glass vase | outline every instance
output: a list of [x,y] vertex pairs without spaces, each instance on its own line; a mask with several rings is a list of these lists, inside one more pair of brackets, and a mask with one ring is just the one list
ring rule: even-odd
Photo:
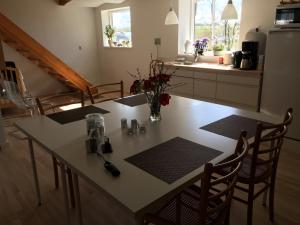
[[158,99],[156,102],[153,98],[153,101],[150,103],[148,103],[150,108],[150,121],[152,122],[156,122],[161,120],[161,114],[160,112],[161,106]]

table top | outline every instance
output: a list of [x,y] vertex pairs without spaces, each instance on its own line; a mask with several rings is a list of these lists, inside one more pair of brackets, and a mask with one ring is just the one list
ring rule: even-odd
[[[148,120],[149,114],[149,109],[146,104],[135,107],[131,107],[112,101],[102,103],[94,105],[111,112],[102,116],[105,118],[106,134],[110,139],[114,152],[105,157],[120,169],[121,175],[117,178],[112,177],[104,168],[103,163],[95,154],[87,154],[85,146],[86,132],[86,125],[84,120],[62,125],[52,120],[45,116],[40,116],[19,120],[15,124],[18,128],[51,153],[64,162],[81,176],[89,181],[114,200],[119,203],[135,215],[141,213],[156,202],[173,193],[180,190],[199,179],[203,170],[203,166],[195,170],[171,184],[169,184],[149,174],[127,162],[124,159],[141,152],[175,137],[180,137],[223,152],[223,154],[214,159],[213,163],[219,162],[234,152],[236,141],[198,128],[233,114],[240,115],[255,119],[272,123],[280,122],[281,118],[271,117],[267,115],[254,112],[245,111],[230,107],[196,100],[176,96],[172,95],[170,105],[162,108],[161,112],[162,116],[162,120],[156,123],[152,123]],[[121,118],[127,118],[129,124],[131,119],[136,119],[141,123],[145,124],[147,130],[145,134],[141,134],[130,136],[125,132],[121,130]]]

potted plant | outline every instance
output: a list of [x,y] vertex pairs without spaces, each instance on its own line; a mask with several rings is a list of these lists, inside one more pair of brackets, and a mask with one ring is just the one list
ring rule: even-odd
[[208,40],[209,42],[208,38],[202,38],[197,40],[196,40],[194,44],[193,44],[195,51],[195,55],[194,53],[195,58],[195,62],[197,62],[198,58],[199,55],[203,55],[204,51],[206,51],[208,46]]
[[213,52],[214,56],[222,56],[224,53],[224,45],[222,44],[216,44],[213,48]]
[[115,33],[115,29],[110,25],[108,25],[105,27],[105,31],[104,33],[108,39],[108,43],[110,47],[113,47],[114,46],[113,39]]
[[206,38],[202,38],[197,40],[196,40],[193,45],[195,49],[195,54],[199,55],[203,55],[204,51],[208,50],[207,49],[208,43],[209,40]]

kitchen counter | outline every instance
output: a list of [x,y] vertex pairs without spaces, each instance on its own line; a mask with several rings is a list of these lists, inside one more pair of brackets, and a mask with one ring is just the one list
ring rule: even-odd
[[221,73],[225,75],[227,74],[230,75],[241,75],[258,76],[262,76],[264,71],[260,70],[241,70],[233,68],[232,65],[226,65],[211,63],[195,63],[191,65],[179,64],[181,63],[173,62],[166,62],[165,65],[167,67],[173,67],[180,68],[186,70],[190,70],[199,72],[216,73]]
[[230,65],[226,65],[211,63],[195,63],[191,65],[186,65],[173,62],[166,62],[165,65],[170,71],[175,70],[171,82],[172,85],[181,84],[185,84],[172,90],[172,94],[175,94],[186,97],[214,102],[242,108],[251,109],[259,111],[260,107],[261,92],[263,76],[263,71],[259,70],[243,70],[235,69]]

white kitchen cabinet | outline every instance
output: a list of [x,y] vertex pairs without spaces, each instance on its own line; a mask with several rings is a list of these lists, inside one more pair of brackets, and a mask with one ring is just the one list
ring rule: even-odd
[[171,80],[171,85],[173,86],[177,86],[178,84],[178,87],[176,87],[170,90],[170,93],[173,94],[186,97],[193,97],[194,93],[193,88],[194,90],[194,81],[193,77],[187,77],[177,76],[173,76]]
[[259,101],[261,89],[261,84],[262,72],[258,71],[240,71],[225,67],[227,69],[214,69],[191,67],[187,66],[185,67],[177,67],[175,74],[171,80],[171,85],[184,84],[174,89],[169,91],[169,93],[181,96],[194,98],[196,99],[209,101],[248,109],[259,110]]
[[216,96],[216,76],[218,76],[214,73],[210,73],[196,72],[194,74],[194,98],[199,99],[204,99],[214,100]]
[[258,86],[260,81],[259,77],[248,76],[242,75],[228,75],[218,74],[217,77],[218,82],[223,82],[230,83],[238,85],[247,85]]
[[235,103],[248,106],[253,106],[253,108],[256,108],[258,99],[258,94],[259,88],[254,86],[249,86],[238,84],[226,83],[218,82],[217,87],[217,89],[216,98],[222,100],[226,101],[230,103]]
[[[176,76],[189,78],[193,78],[194,76],[194,71],[191,70],[177,69],[174,74]],[[171,72],[172,72],[172,70],[168,71]]]
[[237,103],[243,105],[256,107],[258,103],[259,88],[260,80],[258,77],[245,76],[241,75],[226,75],[218,74],[217,77],[217,93],[216,95],[217,99],[218,99],[234,103]]

